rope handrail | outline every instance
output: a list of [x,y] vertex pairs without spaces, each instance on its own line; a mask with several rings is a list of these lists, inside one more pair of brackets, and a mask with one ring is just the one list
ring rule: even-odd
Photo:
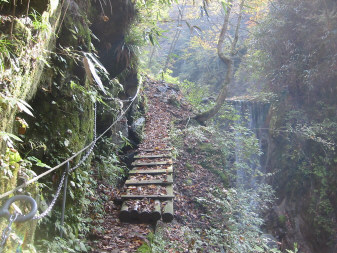
[[0,200],[21,189],[26,187],[31,184],[37,181],[41,178],[45,176],[58,169],[70,161],[89,148],[93,145],[107,133],[118,121],[120,121],[125,114],[129,109],[138,95],[140,88],[138,85],[137,91],[135,95],[130,101],[131,102],[129,105],[113,123],[100,135],[89,144],[85,147],[80,150],[66,160],[52,168],[41,174],[31,179],[17,187],[7,192],[0,195]]

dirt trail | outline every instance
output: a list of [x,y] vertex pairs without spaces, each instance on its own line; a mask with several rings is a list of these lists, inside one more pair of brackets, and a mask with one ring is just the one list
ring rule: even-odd
[[[100,252],[117,252],[121,253],[128,252],[136,252],[137,249],[146,239],[147,234],[152,230],[151,225],[145,224],[131,224],[120,222],[118,217],[121,206],[115,204],[113,200],[116,196],[116,189],[111,189],[108,187],[101,186],[100,193],[110,195],[111,199],[105,205],[106,215],[103,222],[101,222],[104,228],[104,232],[96,231],[92,231],[92,236],[94,239],[92,243],[93,253]],[[159,150],[171,147],[169,140],[169,129],[172,117],[170,111],[174,110],[173,106],[168,104],[168,98],[170,95],[176,97],[178,93],[170,86],[168,86],[162,83],[148,80],[145,85],[145,94],[148,100],[148,107],[146,115],[145,133],[144,138],[137,151],[139,155],[144,154],[144,149],[158,149],[158,154],[163,154]],[[118,191],[122,192],[123,188]]]
[[[187,136],[183,139],[183,144],[179,151],[179,154],[174,162],[174,218],[173,222],[167,223],[161,231],[167,240],[179,245],[179,249],[167,248],[167,252],[188,252],[192,242],[187,240],[183,230],[186,228],[195,228],[202,229],[210,227],[210,221],[203,216],[204,211],[196,201],[197,197],[205,197],[210,190],[211,185],[222,185],[221,181],[209,171],[198,164],[199,154],[193,150],[197,148],[194,139]],[[148,149],[164,149],[170,147],[169,131],[173,121],[178,122],[183,119],[187,119],[192,115],[190,107],[181,94],[179,90],[175,85],[167,84],[158,81],[148,80],[145,83],[145,94],[148,99],[148,110],[146,114],[145,136],[138,150],[139,154],[146,154],[141,150]],[[110,201],[106,202],[105,209],[107,214],[102,223],[105,230],[104,233],[93,231],[94,240],[92,244],[92,253],[114,252],[123,253],[137,252],[137,250],[144,242],[148,242],[146,236],[153,231],[152,225],[121,223],[118,217],[121,207],[120,205],[116,205],[113,201],[116,196],[116,189],[109,189],[108,187],[101,190],[102,194],[109,194],[111,197]],[[175,124],[174,128],[182,130],[186,128],[186,121],[182,121],[185,123]],[[207,247],[203,252],[209,252]],[[161,154],[160,150],[157,154]]]

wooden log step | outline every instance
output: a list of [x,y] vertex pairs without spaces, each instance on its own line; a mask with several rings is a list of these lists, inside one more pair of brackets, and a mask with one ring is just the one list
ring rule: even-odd
[[125,183],[125,185],[139,185],[156,184],[163,185],[172,184],[173,182],[172,175],[168,175],[167,180],[127,180]]
[[[164,222],[170,222],[173,220],[174,216],[173,205],[173,201],[171,200],[160,202],[160,200],[155,200],[154,204],[154,208],[151,210],[148,209],[138,210],[137,202],[133,207],[129,208],[126,202],[126,200],[123,204],[119,215],[119,219],[123,222],[146,223],[154,223],[160,219],[161,217]],[[136,201],[138,200],[134,200],[132,201]]]
[[130,190],[127,191],[127,194],[121,195],[121,198],[124,199],[141,199],[145,198],[154,199],[162,199],[160,200],[169,199],[173,199],[174,197],[173,190],[173,186],[171,185],[167,185],[166,188],[166,194],[161,195],[157,194],[151,195],[135,194],[131,194]]
[[166,161],[150,162],[134,162],[133,161],[132,166],[149,166],[164,165],[169,165],[173,163],[172,159],[170,159]]
[[166,201],[162,203],[163,206],[162,211],[163,209],[162,214],[162,220],[165,222],[171,222],[173,220],[174,216],[173,205],[173,201],[171,200],[167,201]]
[[159,199],[163,200],[168,199],[173,199],[174,197],[174,195],[172,194],[169,194],[165,195],[121,195],[121,198],[124,199],[141,199],[145,198],[154,199]]
[[150,158],[162,158],[171,157],[171,154],[161,154],[157,155],[154,154],[150,155],[138,155],[134,157],[135,159]]
[[134,169],[130,171],[129,170],[129,174],[160,174],[173,173],[173,167],[171,166],[166,169],[162,169],[146,170],[140,170]]
[[[157,221],[161,218],[161,203],[159,200],[155,200],[154,205],[151,210],[147,208],[143,208],[143,210],[138,210],[141,209],[139,205],[139,200],[130,200],[128,201],[124,201],[119,216],[120,221],[124,222],[139,223],[154,223]],[[129,203],[134,203],[130,205],[132,206],[127,206],[131,204]]]
[[173,195],[174,197],[173,190],[173,185],[168,185],[167,187],[166,185],[166,190],[168,195]]
[[155,221],[159,220],[161,217],[161,204],[160,200],[155,200],[155,209],[153,213],[153,217]]
[[140,212],[139,215],[139,220],[144,223],[151,223],[152,221],[152,219],[153,221],[155,217],[151,217],[153,216],[153,212],[146,210],[144,210]]
[[130,220],[130,213],[128,209],[128,207],[125,201],[124,201],[120,212],[119,215],[119,219],[123,222],[131,221]]
[[163,148],[165,149],[160,148],[148,149],[139,149],[140,152],[147,152],[162,151],[171,151],[172,150],[171,146],[170,148]]

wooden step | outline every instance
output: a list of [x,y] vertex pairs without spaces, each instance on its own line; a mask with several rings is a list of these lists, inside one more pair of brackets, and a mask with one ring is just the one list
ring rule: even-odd
[[171,157],[171,154],[162,154],[158,155],[138,155],[134,157],[135,159],[150,158],[167,158]]
[[166,169],[162,169],[146,170],[140,170],[134,169],[130,171],[129,170],[129,174],[158,174],[173,173],[173,167],[171,166]]
[[156,184],[163,185],[172,184],[173,182],[172,175],[168,175],[167,180],[127,180],[125,183],[125,185],[141,185]]
[[173,199],[174,197],[174,195],[121,195],[121,198],[125,200],[126,199],[141,199],[145,198],[154,199],[158,199],[162,200]]
[[173,205],[173,201],[171,200],[164,202],[161,204],[165,206],[161,209],[163,210],[162,215],[162,220],[165,222],[171,222],[173,220],[174,216]]
[[138,151],[143,152],[147,152],[162,151],[170,151],[173,149],[171,148],[165,148],[163,149],[159,148],[157,149],[141,149]]
[[169,165],[173,163],[172,159],[170,159],[166,161],[150,162],[134,162],[133,161],[132,166],[149,166],[164,165]]
[[170,199],[174,198],[173,190],[173,186],[172,185],[168,185],[164,188],[166,188],[166,194],[161,195],[157,194],[152,195],[148,194],[149,195],[139,194],[130,194],[128,189],[128,191],[127,194],[121,196],[122,199],[141,199],[145,198],[156,199]]
[[123,203],[121,210],[119,214],[119,218],[122,222],[143,223],[154,223],[158,221],[161,217],[161,203],[159,200],[155,200],[154,206],[154,210],[135,210],[127,206],[126,202]]

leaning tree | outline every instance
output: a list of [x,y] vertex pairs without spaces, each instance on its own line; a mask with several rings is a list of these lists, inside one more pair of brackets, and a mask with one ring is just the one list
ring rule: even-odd
[[224,63],[226,68],[225,73],[225,77],[222,86],[221,90],[215,102],[214,106],[210,108],[210,109],[195,116],[195,118],[199,123],[204,124],[208,120],[216,115],[221,108],[224,103],[227,96],[228,91],[228,87],[231,83],[233,78],[234,68],[234,62],[233,58],[237,53],[237,45],[239,38],[239,32],[241,24],[243,12],[244,5],[246,0],[242,0],[238,1],[238,16],[236,25],[235,29],[234,38],[230,41],[230,45],[229,50],[225,50],[225,40],[228,36],[229,24],[230,17],[233,9],[234,4],[236,4],[235,0],[229,0],[224,6],[225,14],[224,19],[221,30],[218,40],[217,47],[217,53],[222,62]]

